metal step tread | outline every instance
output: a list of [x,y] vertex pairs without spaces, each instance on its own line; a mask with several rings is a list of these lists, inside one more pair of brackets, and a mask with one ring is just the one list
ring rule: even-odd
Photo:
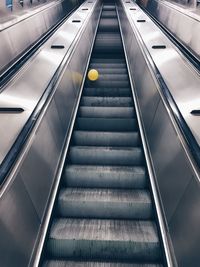
[[110,165],[129,166],[140,165],[144,163],[144,159],[143,152],[141,148],[142,147],[108,147],[86,146],[71,146],[69,152],[68,158],[72,164],[81,164],[102,165]]
[[47,244],[48,250],[53,257],[64,258],[73,257],[74,259],[79,258],[85,259],[118,260],[126,261],[135,260],[139,260],[144,262],[149,261],[159,261],[161,257],[161,253],[158,235],[155,223],[153,221],[115,220],[89,219],[80,219],[64,218],[62,219],[54,219],[50,231],[50,237]]
[[131,118],[136,116],[135,113],[135,111],[133,107],[85,107],[81,106],[79,109],[79,117],[86,117],[93,118],[91,117],[98,118]]
[[114,107],[133,107],[133,102],[132,97],[104,97],[98,96],[100,97],[87,96],[83,96],[81,99],[80,105],[83,106],[98,106],[105,107],[103,106]]
[[163,265],[154,263],[124,263],[114,262],[110,262],[84,261],[71,261],[53,260],[49,260],[44,262],[43,267],[163,267]]
[[65,168],[63,178],[65,186],[74,187],[99,188],[117,188],[126,189],[124,188],[131,189],[143,189],[147,187],[147,175],[145,167],[141,166],[137,167],[123,166],[105,166],[83,165],[67,165]]
[[63,188],[59,193],[57,208],[57,212],[61,217],[80,218],[89,218],[112,219],[137,219],[144,220],[153,218],[153,212],[151,199],[150,194],[147,190],[136,190],[114,189],[99,189],[77,188]]
[[113,132],[85,131],[75,130],[72,137],[73,143],[74,145],[89,146],[122,146],[130,146],[128,147],[135,146],[139,146],[140,144],[140,137],[138,132]]

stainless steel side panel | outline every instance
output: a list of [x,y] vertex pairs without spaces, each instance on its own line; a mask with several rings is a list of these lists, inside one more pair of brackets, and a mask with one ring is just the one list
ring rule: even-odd
[[28,266],[29,258],[32,251],[40,222],[37,214],[34,208],[33,204],[19,175],[7,192],[0,200],[0,215],[1,213],[0,222],[0,266],[24,266]]
[[172,33],[180,41],[196,56],[200,59],[200,34],[199,36],[200,28],[200,16],[193,13],[194,9],[190,9],[182,8],[175,3],[169,3],[169,1],[150,0],[146,1],[142,1],[138,0],[138,3],[142,6],[148,11]]
[[30,14],[23,15],[18,18],[1,25],[0,26],[0,51],[4,51],[0,55],[0,73],[6,69],[9,65],[35,42],[54,25],[66,15],[77,5],[75,1],[74,3],[70,2],[64,3],[65,0],[61,0],[48,4],[47,4],[46,8],[38,8],[37,12],[35,11],[30,12]]
[[[169,237],[178,265],[182,267],[194,266],[195,267],[199,266],[200,258],[199,250],[200,242],[200,233],[199,229],[200,221],[200,187],[198,178],[184,149],[181,140],[181,136],[168,108],[164,102],[144,48],[139,40],[134,28],[126,14],[123,5],[128,9],[136,4],[127,4],[123,0],[123,4],[119,4],[119,13],[122,29],[132,79],[134,84],[144,128],[155,173],[166,222],[167,224]],[[167,66],[167,62],[161,66]]]
[[70,54],[57,85],[54,93],[46,106],[30,136],[24,149],[19,156],[15,167],[12,171],[0,193],[0,266],[13,267],[28,267],[34,247],[37,243],[38,237],[44,217],[46,207],[49,200],[49,197],[55,181],[55,177],[64,142],[68,132],[74,110],[77,104],[78,97],[88,57],[91,47],[91,43],[94,37],[95,29],[94,25],[97,25],[97,21],[100,11],[100,2],[94,0],[92,5],[86,3],[83,7],[88,7],[90,13],[86,27],[77,40],[73,53]]

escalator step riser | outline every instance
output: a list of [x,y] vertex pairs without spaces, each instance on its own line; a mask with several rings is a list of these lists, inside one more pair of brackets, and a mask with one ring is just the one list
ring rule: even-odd
[[131,118],[135,117],[135,112],[133,108],[129,107],[89,107],[80,107],[79,110],[78,115],[79,117],[92,118]]
[[151,219],[153,216],[152,205],[150,195],[147,191],[141,190],[130,190],[96,189],[86,189],[72,188],[68,188],[60,191],[58,199],[57,214],[61,217],[80,218],[115,219],[130,219],[128,220],[136,219],[143,220]]
[[72,141],[74,145],[79,146],[105,146],[103,147],[110,146],[117,146],[121,147],[123,146],[128,147],[132,147],[141,145],[139,135],[137,132],[127,133],[107,132],[101,132],[81,131],[74,131],[72,138]]
[[80,130],[97,131],[123,131],[121,132],[128,131],[136,131],[138,130],[137,123],[136,119],[114,119],[94,118],[77,118],[76,125],[76,129]]
[[141,148],[135,148],[137,147],[126,149],[109,148],[97,147],[89,147],[73,146],[75,147],[70,147],[69,156],[70,163],[74,164],[103,165],[125,166],[136,166],[144,164],[144,159],[143,154]]
[[48,251],[52,256],[54,258],[58,258],[66,259],[70,258],[77,259],[103,260],[124,261],[157,262],[161,259],[159,241],[155,224],[149,221],[108,220],[80,219],[61,219],[57,220],[54,220],[52,227],[51,226],[50,238],[47,245]]
[[[110,41],[105,39],[103,40],[104,39],[100,40],[99,40],[95,43],[94,50],[93,50],[95,54],[101,54],[106,55],[112,54],[121,53],[122,45],[122,43],[121,42],[116,40],[115,42],[114,40]],[[101,58],[103,57],[100,55],[100,59]]]
[[80,104],[82,106],[90,106],[111,107],[133,107],[133,102],[131,97],[82,97]]
[[84,88],[83,92],[83,96],[96,96],[107,97],[105,96],[112,97],[128,97],[132,96],[131,91],[129,88],[99,88],[95,88],[89,87],[91,88]]
[[98,31],[101,32],[108,32],[106,31],[113,32],[118,31],[119,33],[119,25],[117,20],[109,19],[108,19],[104,18],[106,19],[101,19],[99,24]]
[[[119,74],[105,74],[101,73],[101,70],[97,69],[99,73],[98,81],[95,82],[95,84],[96,84],[101,81],[115,82],[119,82],[118,83],[123,81],[127,82],[127,81],[129,82],[128,74],[127,73],[125,74],[117,73]],[[94,82],[90,82],[93,84],[94,84]]]
[[64,176],[64,184],[69,187],[97,188],[102,188],[133,189],[142,189],[146,188],[147,184],[147,178],[146,171],[144,167],[126,167],[122,166],[118,167],[110,166],[103,166],[73,165],[69,165],[65,167]]
[[120,71],[120,70],[124,71],[128,71],[127,70],[124,63],[111,63],[103,62],[103,59],[101,62],[97,62],[97,60],[93,61],[90,65],[90,68],[97,68],[95,69],[101,68],[105,70],[105,71],[109,70],[108,71],[113,69],[115,70],[116,68],[116,71]]
[[104,80],[100,79],[94,82],[87,82],[86,84],[88,89],[89,88],[94,88],[95,85],[96,88],[100,88],[104,89],[108,88],[110,89],[115,88],[113,89],[120,88],[128,88],[130,85],[129,81],[124,80],[120,81],[112,80]]
[[88,146],[86,145],[93,146],[116,146],[121,147],[123,146],[128,147],[132,147],[141,145],[139,136],[138,132],[124,132],[126,133],[118,132],[105,132],[85,131],[74,131],[72,138],[73,144],[80,146]]
[[[124,67],[124,69],[120,68],[114,68],[116,69],[110,68],[101,68],[95,67],[97,71],[98,71],[101,76],[104,75],[102,76],[107,75],[112,75],[116,77],[116,78],[120,76],[117,75],[128,75],[127,71]],[[128,76],[127,77],[128,79]]]

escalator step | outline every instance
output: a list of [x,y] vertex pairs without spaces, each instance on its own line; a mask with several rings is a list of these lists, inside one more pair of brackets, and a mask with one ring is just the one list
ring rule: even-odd
[[105,166],[71,165],[67,165],[65,169],[63,178],[64,180],[65,186],[73,187],[94,188],[108,188],[131,189],[141,189],[146,188],[147,184],[147,176],[146,171],[144,167],[128,167],[122,166],[118,167],[112,166]]
[[125,146],[129,147],[138,146],[142,143],[140,143],[139,133],[137,132],[105,132],[85,131],[74,131],[72,138],[72,141],[74,145],[79,146],[105,146],[103,147],[110,146],[118,146],[120,147]]
[[103,62],[103,60],[98,62],[97,59],[90,64],[90,68],[98,68],[96,69],[101,68],[106,70],[109,69],[115,69],[113,70],[117,69],[116,70],[120,69],[121,70],[125,70],[127,71],[125,63],[115,63]]
[[117,20],[110,19],[106,18],[102,19],[101,19],[99,24],[98,31],[101,32],[108,32],[106,31],[112,32],[119,31],[119,25]]
[[161,259],[160,250],[160,246],[156,226],[152,221],[107,220],[89,219],[73,219],[55,219],[50,230],[50,237],[47,244],[48,251],[53,257],[65,259],[69,258],[78,259],[105,260],[126,261],[157,262]]
[[74,164],[99,165],[112,165],[125,166],[140,165],[144,163],[144,159],[142,149],[139,147],[130,148],[118,147],[99,147],[79,146],[71,146],[69,152],[69,157],[70,163]]
[[135,113],[134,108],[130,107],[84,107],[80,106],[78,114],[79,114],[79,117],[92,118],[131,118],[135,117]]
[[84,88],[83,93],[84,96],[103,96],[120,97],[118,96],[125,97],[129,97],[131,96],[131,92],[130,88],[98,88],[94,88],[90,87],[92,88]]
[[43,267],[163,267],[162,265],[158,264],[146,264],[138,263],[134,264],[126,263],[118,263],[110,262],[112,263],[106,262],[95,262],[89,261],[91,262],[85,261],[86,262],[74,261],[62,261],[48,260],[50,261],[46,261],[43,265]]
[[[99,74],[99,76],[98,81],[95,82],[96,85],[99,80],[100,81],[114,81],[112,82],[117,81],[115,82],[124,81],[129,81],[128,75],[127,73],[125,74],[118,73],[116,74],[103,74],[99,71],[101,70],[98,70]],[[94,84],[94,82],[91,83]]]
[[60,217],[81,218],[88,218],[111,219],[135,219],[142,220],[151,219],[153,215],[151,199],[149,192],[142,190],[135,190],[103,189],[90,189],[70,188],[66,188],[61,190],[58,197],[57,213]]
[[[97,81],[93,82],[89,82],[89,80],[86,85],[87,85],[88,88],[94,87],[95,86],[97,88],[104,89],[108,88],[110,89],[115,88],[113,89],[120,88],[127,88],[131,85],[130,84],[128,80],[113,80],[105,79],[105,80],[100,77]],[[130,88],[129,89],[130,91]]]
[[116,18],[116,11],[114,10],[103,10],[102,15],[101,13],[101,18]]
[[122,119],[114,118],[116,119],[106,118],[82,118],[78,117],[76,121],[76,129],[80,130],[93,131],[123,131],[121,132],[128,131],[137,131],[137,123],[136,119]]
[[131,97],[82,97],[80,105],[83,106],[90,106],[113,107],[133,107],[133,101]]
[[98,72],[99,72],[100,76],[101,77],[105,75],[107,76],[109,75],[111,76],[112,74],[113,78],[115,76],[117,78],[116,76],[121,75],[119,76],[126,75],[128,80],[128,73],[126,68],[103,68],[96,66],[98,67],[95,67]]

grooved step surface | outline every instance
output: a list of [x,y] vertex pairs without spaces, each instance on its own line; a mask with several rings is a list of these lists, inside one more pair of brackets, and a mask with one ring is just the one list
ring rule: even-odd
[[73,258],[77,259],[81,257],[83,259],[97,259],[106,260],[106,259],[123,261],[138,260],[142,262],[149,261],[159,261],[161,256],[160,253],[160,248],[159,241],[155,224],[151,221],[108,220],[86,219],[57,219],[53,221],[50,233],[50,237],[47,244],[49,253],[54,257],[61,258]]
[[43,266],[44,267],[162,267],[162,265],[158,264],[150,264],[134,263],[136,264],[128,263],[119,263],[99,262],[87,261],[83,262],[77,261],[58,261],[52,260],[50,261],[46,261]]
[[105,132],[85,131],[74,131],[72,139],[74,144],[80,146],[108,146],[121,146],[119,147],[125,146],[129,146],[129,147],[133,146],[137,146],[140,144],[140,140],[138,132],[123,132],[125,133],[119,132]]
[[139,147],[128,148],[110,147],[99,147],[74,146],[70,147],[69,155],[69,159],[72,164],[105,165],[131,166],[132,165],[140,165],[144,163],[143,153],[141,148]]
[[116,10],[115,1],[104,3],[88,70],[94,68],[100,73],[97,81],[91,81],[86,77],[66,160],[62,175],[62,179],[56,199],[55,209],[49,230],[49,235],[46,243],[45,260],[42,267],[153,267],[162,267],[163,258],[162,249],[157,228],[154,203],[150,190],[150,185],[140,135],[126,63]]
[[81,102],[81,106],[90,106],[115,107],[131,107],[133,106],[133,102],[131,97],[82,97]]
[[115,63],[111,62],[113,63],[104,62],[104,63],[101,61],[98,62],[96,58],[95,62],[94,60],[93,63],[90,64],[90,68],[98,68],[107,69],[105,70],[109,69],[113,69],[120,70],[118,69],[126,70],[127,72],[126,65],[125,63]]
[[105,189],[93,189],[67,188],[62,190],[59,194],[58,203],[58,212],[61,217],[91,218],[111,219],[151,219],[153,215],[152,206],[149,192],[145,190],[127,190]]
[[64,176],[64,181],[66,186],[73,187],[77,187],[106,188],[137,189],[146,188],[147,184],[147,175],[144,167],[126,167],[122,166],[118,167],[112,166],[101,166],[79,165],[67,165],[65,169]]
[[79,110],[79,116],[82,117],[86,117],[93,118],[91,117],[98,118],[130,118],[135,116],[134,108],[130,107],[80,107]]
[[[115,88],[113,89],[122,88],[128,88],[129,86],[129,81],[127,80],[117,80],[101,79],[101,76],[97,81],[93,82],[88,82],[87,85],[88,88],[94,88],[92,87],[96,86],[96,88],[101,88],[99,89],[105,88],[103,89],[110,88]],[[130,91],[130,88],[129,89]]]
[[113,79],[113,76],[120,75],[122,76],[122,74],[124,75],[128,75],[127,73],[127,69],[125,68],[107,68],[109,67],[102,68],[97,65],[96,64],[96,68],[101,78],[104,75],[113,75],[112,77]]

